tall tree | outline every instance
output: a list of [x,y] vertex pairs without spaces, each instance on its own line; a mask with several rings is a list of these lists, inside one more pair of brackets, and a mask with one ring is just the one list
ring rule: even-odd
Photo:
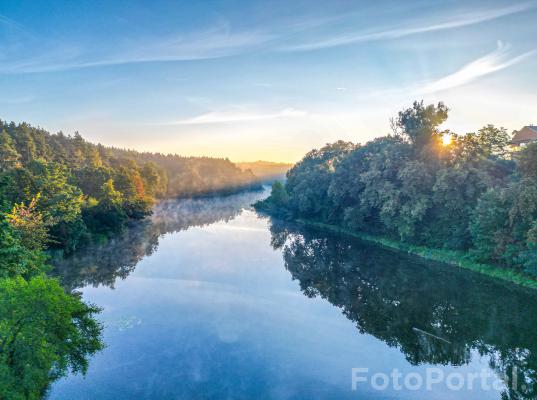
[[14,146],[14,142],[6,131],[2,130],[0,134],[0,172],[13,168],[19,165],[19,161],[21,157]]

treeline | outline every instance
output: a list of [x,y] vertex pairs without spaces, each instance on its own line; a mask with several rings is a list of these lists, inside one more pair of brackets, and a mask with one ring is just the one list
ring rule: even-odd
[[159,185],[156,195],[160,198],[176,198],[225,193],[230,193],[238,190],[255,186],[258,178],[251,170],[244,170],[226,158],[196,157],[186,157],[173,154],[167,154],[143,152],[113,148],[107,148],[111,157],[118,159],[128,159],[133,160],[140,167],[148,165],[155,167],[159,174]]
[[52,134],[24,123],[20,124],[0,122],[0,212],[7,216],[7,220],[13,229],[19,232],[23,241],[38,241],[46,247],[58,247],[70,253],[96,235],[109,236],[123,229],[129,219],[142,219],[150,213],[155,198],[180,197],[235,190],[252,185],[256,179],[250,171],[245,172],[226,159],[200,158],[137,152],[87,143],[77,132],[72,137],[60,133]]
[[537,277],[537,144],[531,144],[517,152],[510,152],[510,136],[505,129],[487,125],[477,132],[459,136],[449,131],[442,131],[439,127],[448,118],[448,108],[443,104],[425,106],[422,102],[415,102],[412,107],[400,112],[393,121],[393,134],[359,145],[340,141],[310,152],[288,172],[286,184],[276,183],[269,198],[256,207],[287,218],[299,218],[313,220],[350,229],[393,238],[407,243],[443,249],[461,250],[478,262],[490,263],[523,271]]

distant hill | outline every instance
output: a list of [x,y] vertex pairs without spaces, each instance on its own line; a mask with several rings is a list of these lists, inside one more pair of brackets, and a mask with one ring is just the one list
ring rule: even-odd
[[252,173],[262,181],[272,181],[276,180],[285,179],[286,172],[294,165],[290,163],[282,163],[266,161],[261,161],[249,162],[237,162],[235,163],[241,170],[246,171],[250,170]]

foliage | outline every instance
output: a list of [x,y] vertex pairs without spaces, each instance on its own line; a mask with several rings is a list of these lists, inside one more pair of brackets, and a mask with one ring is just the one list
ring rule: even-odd
[[[289,196],[284,185],[281,181],[275,181],[272,185],[272,187],[270,199],[261,200],[255,203],[254,205],[257,209],[262,210],[271,214],[274,215],[278,214],[281,218],[286,216],[285,211],[287,209],[289,202]],[[279,214],[281,211],[283,214]]]
[[438,151],[442,138],[443,133],[437,128],[447,119],[449,110],[441,101],[437,106],[433,105],[424,106],[423,101],[419,102],[415,101],[412,107],[399,112],[396,120],[395,125],[405,137],[409,139],[419,156],[426,156],[429,151],[433,152]]
[[90,240],[92,234],[109,235],[122,230],[129,219],[141,219],[149,215],[156,198],[188,196],[235,190],[256,184],[256,178],[251,171],[243,171],[227,159],[219,159],[146,153],[106,147],[89,143],[77,132],[72,136],[67,136],[60,132],[54,135],[25,123],[17,124],[0,121],[0,211],[8,213],[18,206],[17,212],[22,212],[21,204],[29,204],[34,197],[41,196],[35,207],[34,215],[41,215],[50,237],[47,244],[71,252]]
[[43,250],[49,240],[47,228],[43,219],[43,215],[36,209],[40,194],[39,194],[31,200],[28,206],[23,203],[15,204],[11,212],[6,216],[9,223],[20,235],[21,239],[21,244],[29,249],[38,250]]
[[6,170],[14,167],[18,165],[19,160],[21,157],[17,151],[11,138],[4,129],[0,134],[0,171]]
[[65,375],[68,371],[85,373],[88,363],[87,358],[103,347],[100,339],[101,327],[92,316],[100,310],[93,306],[83,303],[78,296],[66,293],[56,280],[48,278],[42,273],[47,269],[45,256],[42,250],[48,238],[42,214],[36,211],[39,195],[27,206],[22,203],[15,206],[10,214],[0,220],[0,390],[1,398],[6,400],[41,399],[51,381]]
[[93,315],[99,312],[98,308],[81,302],[79,298],[65,293],[57,281],[43,276],[37,276],[27,281],[21,278],[0,279],[0,392],[5,400],[40,399],[52,380],[58,379],[70,371],[74,373],[85,373],[88,366],[88,357],[104,347],[100,339],[102,326],[94,320]]
[[37,274],[45,269],[45,256],[40,250],[25,247],[19,235],[15,232],[13,228],[5,219],[0,219],[0,278],[20,276],[29,277]]
[[[271,197],[256,207],[296,219],[306,219],[397,240],[410,245],[461,251],[471,254],[477,262],[490,263],[537,276],[536,258],[537,188],[537,144],[529,145],[512,157],[509,151],[509,137],[505,129],[487,125],[477,132],[459,136],[439,128],[447,120],[448,108],[442,103],[426,106],[421,102],[416,102],[409,108],[400,112],[393,123],[395,135],[379,138],[363,145],[355,145],[341,141],[310,152],[288,172],[285,188],[276,187]],[[443,144],[442,138],[446,133],[452,137],[451,143]],[[286,195],[283,203],[282,192]]]

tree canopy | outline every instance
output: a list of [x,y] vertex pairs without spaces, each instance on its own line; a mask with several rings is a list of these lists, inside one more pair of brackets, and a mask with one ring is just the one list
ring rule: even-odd
[[413,106],[400,112],[392,124],[395,133],[361,145],[338,142],[310,152],[288,172],[285,187],[275,186],[271,197],[256,206],[292,218],[304,218],[379,235],[389,236],[408,243],[437,248],[464,250],[477,260],[524,271],[537,277],[536,253],[537,209],[537,144],[531,144],[515,154],[510,151],[510,138],[505,129],[487,125],[475,133],[458,135],[440,127],[447,120],[449,109],[442,103],[427,106],[420,102],[414,102]]

